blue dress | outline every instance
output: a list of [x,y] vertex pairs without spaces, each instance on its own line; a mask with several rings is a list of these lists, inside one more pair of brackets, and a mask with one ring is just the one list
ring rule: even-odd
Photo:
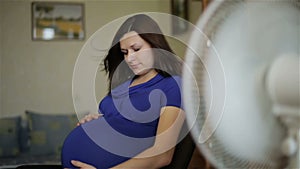
[[159,74],[147,82],[129,88],[131,81],[128,81],[117,87],[99,103],[99,112],[104,113],[103,117],[91,121],[77,127],[68,135],[63,144],[61,156],[62,164],[64,168],[76,168],[71,164],[70,160],[78,160],[96,167],[98,169],[106,169],[117,165],[137,155],[154,144],[157,127],[161,108],[165,106],[173,106],[181,108],[181,79],[177,76],[165,77]]

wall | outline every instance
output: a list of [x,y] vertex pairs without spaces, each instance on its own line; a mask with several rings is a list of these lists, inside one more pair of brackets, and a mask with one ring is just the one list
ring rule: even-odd
[[201,14],[203,10],[202,9],[202,2],[199,0],[198,1],[192,0],[188,0],[188,13],[189,19],[188,17],[189,22],[193,23],[191,24],[196,24],[197,20],[198,22],[199,17]]
[[2,98],[2,106],[1,114],[22,114],[26,110],[34,110],[44,112],[72,112],[71,86],[72,69],[79,51],[84,42],[44,42],[31,40],[31,16],[30,9],[31,5],[29,1],[1,1],[2,8],[1,13],[3,18],[2,33],[3,44],[2,45],[2,58],[1,70],[2,74],[1,78]]

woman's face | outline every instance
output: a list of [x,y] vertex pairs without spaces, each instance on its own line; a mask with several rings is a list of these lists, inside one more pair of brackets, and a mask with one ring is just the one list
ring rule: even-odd
[[120,43],[121,51],[124,55],[124,59],[132,71],[137,75],[142,75],[146,74],[152,70],[153,70],[154,58],[152,50],[150,44],[148,43],[139,36],[136,32],[132,31],[127,33],[121,38]]

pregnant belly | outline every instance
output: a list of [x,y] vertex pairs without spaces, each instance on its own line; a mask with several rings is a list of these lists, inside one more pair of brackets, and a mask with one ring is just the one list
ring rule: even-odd
[[[62,149],[61,160],[62,158],[62,164],[64,168],[76,168],[69,162],[72,160],[78,160],[92,165],[98,168],[109,168],[121,163],[135,156],[139,153],[153,145],[154,141],[154,137],[151,137],[155,132],[156,128],[148,125],[138,124],[134,124],[128,121],[127,120],[128,125],[124,121],[120,123],[119,119],[115,119],[115,123],[112,123],[111,119],[107,121],[103,118],[98,118],[100,119],[93,120],[77,127],[68,135],[64,142]],[[139,137],[139,134],[135,133],[144,133],[147,132],[150,137]],[[123,133],[133,133],[129,136]],[[116,125],[112,127],[110,124]],[[132,137],[132,135],[136,135],[136,137]],[[120,131],[121,128],[124,131]],[[142,130],[143,132],[139,132]]]

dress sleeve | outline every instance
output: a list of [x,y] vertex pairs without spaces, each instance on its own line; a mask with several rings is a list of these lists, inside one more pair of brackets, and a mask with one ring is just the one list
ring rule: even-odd
[[164,88],[163,90],[166,97],[164,97],[162,103],[162,107],[165,106],[176,106],[174,107],[182,108],[183,104],[182,103],[181,84],[181,79],[178,77],[170,77],[166,82],[163,87]]

